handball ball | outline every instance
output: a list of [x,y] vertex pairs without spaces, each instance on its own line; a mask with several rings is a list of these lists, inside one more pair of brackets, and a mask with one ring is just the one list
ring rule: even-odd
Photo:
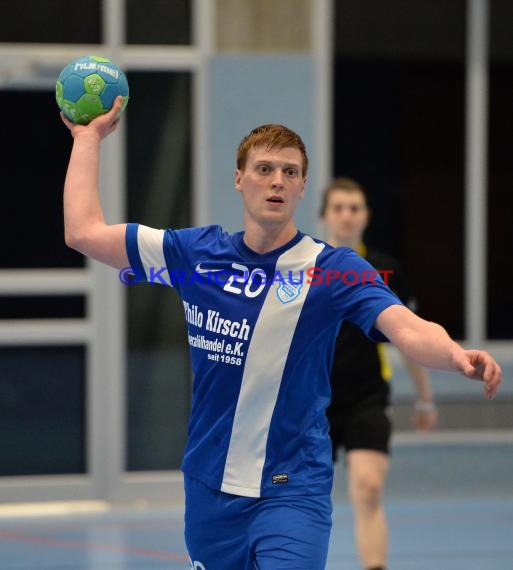
[[125,74],[110,59],[94,56],[86,56],[73,61],[64,67],[59,76],[56,85],[56,100],[59,107],[65,116],[74,123],[83,125],[87,124],[96,117],[110,110],[115,99],[120,94],[124,100],[122,110],[127,106],[129,95],[129,88]]

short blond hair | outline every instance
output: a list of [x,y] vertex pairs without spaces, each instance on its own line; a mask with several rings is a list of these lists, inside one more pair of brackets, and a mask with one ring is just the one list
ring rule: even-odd
[[237,169],[244,170],[249,152],[252,149],[261,146],[269,150],[274,148],[279,149],[291,147],[299,150],[302,156],[302,176],[305,177],[308,169],[308,158],[305,146],[300,136],[296,133],[283,125],[277,124],[266,124],[255,128],[245,137],[241,141],[238,147],[236,161]]

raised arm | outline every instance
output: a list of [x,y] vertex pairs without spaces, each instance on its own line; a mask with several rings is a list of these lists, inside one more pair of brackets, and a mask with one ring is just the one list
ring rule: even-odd
[[376,320],[375,326],[402,352],[411,359],[427,367],[452,371],[458,371],[470,378],[483,381],[485,397],[491,398],[495,397],[502,379],[502,370],[490,354],[484,351],[476,350],[466,350],[451,339],[443,327],[435,323],[423,320],[404,306],[392,305],[381,312]]
[[70,130],[73,137],[73,146],[64,186],[64,211],[65,241],[67,245],[83,254],[119,269],[129,266],[125,242],[126,224],[108,225],[105,220],[100,202],[98,185],[100,148],[101,141],[116,129],[118,122],[117,116],[122,106],[122,98],[118,97],[109,112],[96,118],[86,126],[72,124],[61,114],[62,120]]

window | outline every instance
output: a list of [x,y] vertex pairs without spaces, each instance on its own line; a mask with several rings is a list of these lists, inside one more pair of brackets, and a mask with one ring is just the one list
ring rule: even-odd
[[2,152],[2,210],[4,214],[0,228],[0,240],[2,247],[0,258],[0,269],[13,268],[75,268],[84,266],[83,256],[67,247],[64,241],[63,208],[62,204],[63,184],[71,147],[71,138],[67,129],[60,121],[54,93],[50,91],[29,90],[0,91],[0,107],[5,110],[2,120],[2,138],[10,144],[4,144]]
[[[167,287],[149,284],[132,286],[128,291],[128,311],[127,444],[127,471],[176,469],[180,465],[187,433],[190,392],[190,370],[182,303],[175,292]],[[128,192],[128,219],[159,228],[179,228],[191,225],[191,166],[190,161],[191,113],[190,104],[191,76],[186,73],[157,73],[131,72],[128,77],[131,91],[131,100],[128,114],[127,170]]]
[[457,339],[463,336],[463,217],[464,87],[464,47],[465,3],[424,0],[414,3],[398,0],[380,3],[373,0],[341,0],[336,2],[334,107],[334,175],[354,177],[366,186],[370,194],[373,215],[366,239],[369,245],[397,257],[406,273],[419,302],[420,316],[442,323]]
[[513,20],[513,5],[506,0],[495,0],[491,2],[490,35],[490,57],[489,116],[488,210],[488,319],[487,334],[489,339],[513,339],[513,330],[510,317],[511,311],[506,309],[511,305],[511,291],[509,275],[512,261],[513,227],[511,220],[513,209],[513,164],[511,158],[511,126],[513,122],[513,111],[511,103],[513,99],[513,45],[511,41],[510,24]]
[[84,373],[85,351],[82,346],[40,346],[4,347],[0,348],[0,425],[0,476],[77,474],[86,472],[85,441],[85,377]]
[[2,42],[31,43],[45,43],[94,44],[101,43],[101,0],[89,0],[81,2],[76,2],[68,0],[18,0],[14,2],[10,0],[0,0],[0,37]]
[[192,11],[191,0],[127,0],[126,6],[127,10],[127,43],[132,44],[188,45],[192,43]]

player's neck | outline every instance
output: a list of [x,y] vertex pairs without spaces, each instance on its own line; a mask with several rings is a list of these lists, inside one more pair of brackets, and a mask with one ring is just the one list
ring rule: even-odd
[[245,227],[244,240],[245,244],[251,249],[256,252],[262,254],[272,251],[284,245],[294,238],[297,233],[297,229],[292,219],[284,226],[263,226],[251,221],[246,221]]

